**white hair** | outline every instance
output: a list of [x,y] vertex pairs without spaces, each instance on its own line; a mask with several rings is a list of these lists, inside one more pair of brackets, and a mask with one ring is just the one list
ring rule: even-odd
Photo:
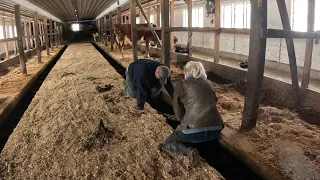
[[184,72],[187,76],[191,76],[190,75],[194,78],[200,78],[204,80],[208,79],[207,78],[207,75],[204,68],[203,64],[199,62],[191,61],[187,63],[184,68]]

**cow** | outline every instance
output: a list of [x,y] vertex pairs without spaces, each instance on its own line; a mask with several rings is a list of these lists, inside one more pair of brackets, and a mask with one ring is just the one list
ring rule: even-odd
[[[122,59],[123,57],[123,48],[126,37],[132,42],[131,24],[113,24],[113,29],[114,31],[117,35],[119,39],[118,46],[119,44],[119,48],[122,54]],[[141,40],[143,36],[146,41],[146,47],[148,56],[149,58],[150,41],[151,41],[155,42],[156,40],[151,31],[138,31],[137,34],[137,40]],[[149,27],[148,24],[137,24],[136,27]],[[161,31],[157,29],[156,33],[158,36],[161,41]],[[178,42],[178,39],[175,35],[174,38],[174,43]],[[157,27],[156,25],[152,24],[153,27]]]

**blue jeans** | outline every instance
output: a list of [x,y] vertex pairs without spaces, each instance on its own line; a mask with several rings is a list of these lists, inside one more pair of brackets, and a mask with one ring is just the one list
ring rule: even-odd
[[[126,94],[130,97],[135,98],[137,97],[137,88],[134,84],[132,79],[129,75],[127,71],[126,72],[126,78],[124,86],[124,90]],[[150,97],[151,99],[159,97],[161,90],[162,89],[154,88],[156,87],[150,89]]]
[[190,150],[191,146],[190,144],[202,143],[203,142],[212,141],[218,138],[221,132],[221,128],[220,130],[206,131],[189,134],[185,134],[181,131],[175,131],[168,137],[164,143],[164,148],[168,151],[172,152],[179,153],[179,152],[186,156]]

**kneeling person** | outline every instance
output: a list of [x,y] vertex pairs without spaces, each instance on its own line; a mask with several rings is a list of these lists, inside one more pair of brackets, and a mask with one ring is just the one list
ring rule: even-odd
[[187,63],[184,68],[185,80],[176,84],[174,92],[174,100],[173,105],[175,116],[181,123],[177,128],[166,140],[162,148],[171,152],[181,153],[189,158],[190,163],[194,165],[198,163],[199,157],[197,149],[191,147],[189,144],[211,141],[217,139],[223,127],[223,121],[216,107],[217,99],[215,91],[207,79],[204,67],[200,62],[191,62],[193,61]]
[[149,100],[154,98],[158,98],[160,94],[162,86],[164,86],[172,99],[173,97],[173,86],[170,75],[170,71],[168,67],[163,65],[158,62],[152,60],[146,59],[139,59],[128,66],[126,73],[126,78],[124,86],[125,91],[128,96],[135,98],[137,98],[137,106],[140,113],[143,113],[144,107],[145,102]]

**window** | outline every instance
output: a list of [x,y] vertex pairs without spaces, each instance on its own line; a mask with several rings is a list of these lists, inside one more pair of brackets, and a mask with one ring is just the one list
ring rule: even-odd
[[[192,27],[203,27],[204,19],[204,14],[203,7],[198,7],[200,8],[193,8],[192,11]],[[188,27],[188,11],[189,10],[185,9],[183,11],[183,27]]]
[[140,24],[140,17],[136,17],[136,24]]
[[0,26],[0,39],[4,39],[3,32],[3,28],[1,24]]
[[80,31],[80,24],[72,24],[71,27],[72,31]]
[[[306,32],[307,30],[307,21],[308,5],[308,1],[304,0],[293,0],[292,17],[293,30],[295,31],[299,31]],[[320,10],[319,12],[320,6],[320,0],[316,0],[315,15],[315,26],[314,30],[320,30]]]
[[155,21],[155,17],[153,13],[151,16],[150,14],[150,23],[156,24]]
[[236,2],[238,3],[234,3],[226,4],[222,5],[222,18],[221,16],[222,23],[222,27],[229,28],[250,28],[251,8],[250,2],[239,2],[241,3]]

